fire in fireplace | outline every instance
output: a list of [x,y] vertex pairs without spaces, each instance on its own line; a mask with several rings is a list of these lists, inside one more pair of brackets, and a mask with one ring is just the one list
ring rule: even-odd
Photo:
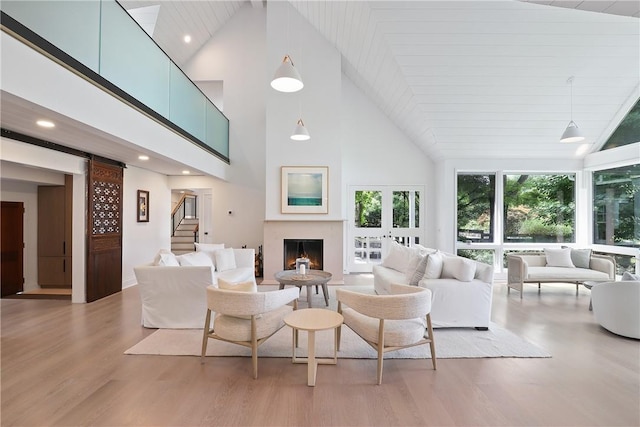
[[310,268],[316,270],[323,270],[323,239],[284,239],[284,264],[283,268],[287,270],[296,268],[296,258],[309,258],[310,262]]

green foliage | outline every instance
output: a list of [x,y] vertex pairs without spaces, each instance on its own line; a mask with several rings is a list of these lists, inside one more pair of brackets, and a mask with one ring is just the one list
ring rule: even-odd
[[381,193],[378,191],[356,191],[355,198],[355,209],[356,227],[370,228],[375,227],[381,227]]
[[573,230],[571,226],[566,224],[550,224],[546,223],[540,218],[529,218],[522,222],[517,234],[524,235],[553,236],[562,236],[567,237],[572,235]]
[[471,250],[461,249],[457,251],[457,255],[480,262],[491,265],[493,265],[494,259],[494,250]]

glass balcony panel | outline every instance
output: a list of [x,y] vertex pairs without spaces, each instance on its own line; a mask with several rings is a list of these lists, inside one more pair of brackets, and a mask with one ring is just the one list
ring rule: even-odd
[[99,72],[100,12],[101,2],[94,1],[6,1],[1,2],[2,11],[87,67],[95,72]]
[[116,2],[104,1],[102,14],[103,18],[102,27],[101,52],[100,74],[110,82],[161,115],[170,120],[169,113],[169,67],[171,63],[169,59],[125,11]]
[[229,157],[229,121],[212,103],[207,102],[205,107],[206,113],[206,136],[205,143],[224,156]]
[[188,132],[202,141],[205,141],[205,98],[199,90],[182,72],[175,64],[171,64],[170,69],[170,120]]

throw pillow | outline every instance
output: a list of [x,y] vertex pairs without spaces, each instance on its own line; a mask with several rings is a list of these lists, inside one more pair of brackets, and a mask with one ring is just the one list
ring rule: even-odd
[[590,267],[591,249],[572,249],[570,254],[571,260],[575,267],[589,269]]
[[415,244],[414,247],[414,248],[418,250],[420,255],[422,255],[422,256],[437,252],[437,249],[429,248],[419,244]]
[[410,259],[407,265],[407,267],[405,275],[406,282],[409,283],[415,271],[423,257],[414,249],[412,254],[410,255]]
[[441,252],[437,251],[436,252],[428,255],[427,258],[428,258],[423,278],[428,279],[436,279],[440,278],[442,272],[443,266],[443,256]]
[[180,265],[176,257],[173,253],[166,249],[161,249],[155,257],[153,263],[154,266],[178,266]]
[[234,252],[232,248],[228,248],[224,249],[220,249],[214,252],[215,261],[216,269],[220,272],[237,268],[235,258]]
[[382,266],[393,269],[400,272],[405,273],[407,272],[412,253],[411,249],[400,244],[394,241],[390,245],[388,254],[382,262]]
[[420,281],[423,277],[425,273],[428,260],[428,255],[420,257],[419,262],[408,281],[409,285],[417,286]]
[[472,260],[458,256],[445,256],[443,260],[443,267],[441,277],[446,278],[454,278],[463,282],[471,282],[475,276],[476,265]]
[[544,251],[546,259],[546,265],[550,267],[560,267],[573,268],[575,267],[571,259],[571,248],[562,248],[558,249],[544,248]]
[[622,276],[621,281],[640,281],[640,274],[635,274],[628,272],[624,272]]
[[213,267],[213,263],[212,263],[210,258],[205,254],[201,252],[190,252],[192,253],[187,253],[176,257],[180,264],[180,266],[206,266]]

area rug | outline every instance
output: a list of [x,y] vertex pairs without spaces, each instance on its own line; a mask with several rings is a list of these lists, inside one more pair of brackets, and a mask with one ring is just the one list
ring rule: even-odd
[[[469,328],[457,328],[435,329],[434,334],[437,358],[485,358],[508,357],[541,358],[552,356],[546,351],[495,324],[491,324],[489,331],[479,331]],[[203,331],[194,329],[159,329],[125,352],[129,355],[167,355],[200,356]],[[343,325],[339,358],[377,358],[376,352],[350,329]],[[292,330],[286,326],[259,347],[259,357],[292,357]],[[216,340],[209,340],[206,356],[252,356],[249,348]],[[333,331],[318,331],[316,335],[316,356],[321,357],[333,357]],[[430,358],[429,345],[425,345],[387,353],[384,358],[402,358],[407,359]],[[297,355],[306,357],[307,341],[307,334],[301,330],[299,337],[300,342]]]

